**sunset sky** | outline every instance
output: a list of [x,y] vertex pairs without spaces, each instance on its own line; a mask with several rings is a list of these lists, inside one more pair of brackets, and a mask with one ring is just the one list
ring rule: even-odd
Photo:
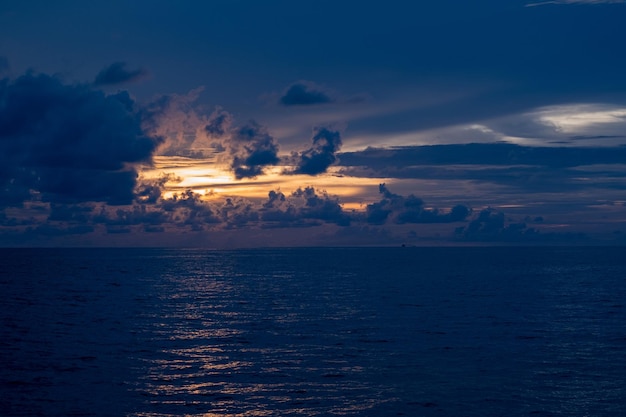
[[626,244],[626,0],[481,1],[441,0],[430,2],[227,0],[195,1],[8,1],[0,2],[0,246],[165,246],[221,248],[272,246],[517,244]]

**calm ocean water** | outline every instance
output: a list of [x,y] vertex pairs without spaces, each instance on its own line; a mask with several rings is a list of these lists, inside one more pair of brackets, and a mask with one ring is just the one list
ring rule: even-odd
[[626,416],[626,250],[622,248],[322,248],[225,251],[134,249],[0,249],[0,416],[584,416]]

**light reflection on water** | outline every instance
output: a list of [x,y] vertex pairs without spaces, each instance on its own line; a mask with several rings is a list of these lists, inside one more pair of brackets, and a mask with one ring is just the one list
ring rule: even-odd
[[150,398],[150,407],[158,411],[142,415],[169,415],[185,410],[185,415],[210,416],[306,415],[310,416],[356,414],[388,401],[392,394],[374,390],[361,375],[366,367],[353,363],[360,355],[354,346],[347,346],[332,322],[347,324],[357,310],[337,301],[351,298],[350,294],[339,288],[344,294],[334,301],[328,291],[318,292],[320,283],[310,282],[302,286],[294,271],[276,271],[257,265],[259,260],[246,254],[239,260],[245,268],[224,267],[211,262],[211,267],[193,271],[195,275],[183,277],[179,275],[165,276],[167,283],[160,282],[159,291],[173,296],[159,296],[160,320],[153,323],[146,333],[159,345],[172,346],[160,350],[158,358],[147,360],[141,386],[142,394]]
[[0,274],[0,288],[8,306],[1,310],[0,354],[7,365],[0,370],[0,415],[175,416],[505,416],[626,416],[626,261],[618,249],[594,248],[421,248],[355,249],[348,248],[217,252],[147,250],[0,252],[6,272]]

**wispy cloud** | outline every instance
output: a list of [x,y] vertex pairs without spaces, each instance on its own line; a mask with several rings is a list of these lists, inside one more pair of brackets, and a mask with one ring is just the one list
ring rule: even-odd
[[94,84],[99,86],[110,85],[116,85],[138,81],[147,75],[147,71],[143,69],[130,70],[126,69],[126,62],[116,62],[101,70],[94,79]]
[[546,5],[554,4],[557,5],[580,4],[611,4],[626,3],[626,0],[552,0],[550,1],[545,1],[526,4],[525,8],[526,7],[530,7]]

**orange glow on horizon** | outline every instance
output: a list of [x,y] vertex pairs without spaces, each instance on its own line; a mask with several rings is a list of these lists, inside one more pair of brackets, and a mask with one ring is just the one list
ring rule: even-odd
[[265,200],[271,190],[280,190],[287,195],[293,192],[299,188],[314,187],[318,193],[325,192],[331,197],[337,196],[344,209],[362,211],[365,200],[370,200],[372,196],[377,194],[379,179],[348,177],[337,175],[335,170],[317,176],[299,175],[287,175],[283,173],[290,167],[284,166],[278,166],[267,168],[265,174],[255,178],[236,179],[233,174],[222,165],[210,160],[201,160],[182,157],[158,156],[154,158],[154,166],[143,170],[142,177],[146,179],[156,179],[168,174],[174,177],[165,184],[164,196],[167,198],[189,189],[207,199],[223,198],[236,196],[251,199]]

